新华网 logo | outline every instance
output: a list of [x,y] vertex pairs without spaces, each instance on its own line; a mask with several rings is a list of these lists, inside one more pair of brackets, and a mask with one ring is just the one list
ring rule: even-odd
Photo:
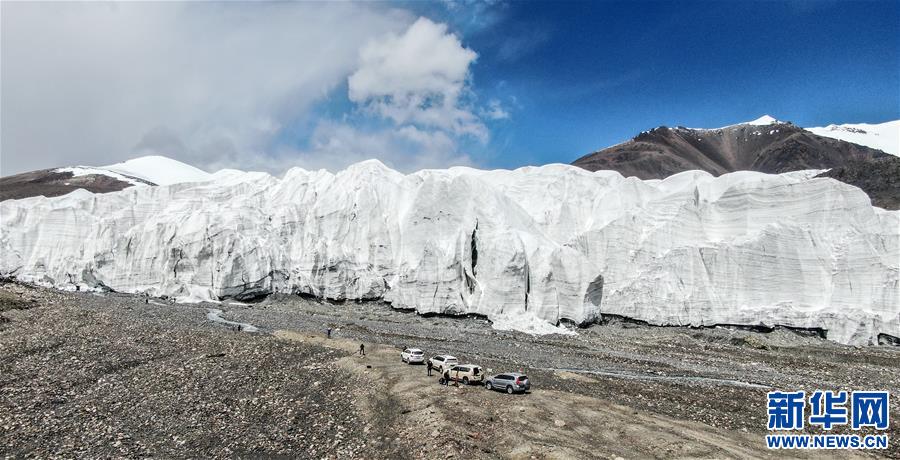
[[[831,431],[835,426],[848,425],[854,430],[868,429],[887,430],[889,426],[889,411],[890,395],[888,391],[841,391],[835,392],[818,390],[808,394],[804,391],[774,391],[768,393],[767,410],[768,429],[772,431],[785,431],[802,430],[806,427],[817,427],[827,432]],[[887,449],[889,437],[885,434],[794,434],[780,433],[767,435],[766,439],[769,448],[790,449]]]

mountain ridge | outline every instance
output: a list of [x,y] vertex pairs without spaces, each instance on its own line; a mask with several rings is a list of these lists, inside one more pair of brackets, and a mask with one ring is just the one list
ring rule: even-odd
[[825,170],[854,164],[855,185],[862,186],[878,206],[894,210],[900,200],[900,191],[880,183],[880,177],[860,178],[867,173],[860,165],[867,162],[900,163],[900,158],[867,146],[816,134],[786,121],[781,121],[767,115],[750,122],[709,129],[661,126],[640,133],[628,141],[585,155],[575,160],[572,164],[591,171],[605,169],[618,171],[625,176],[634,176],[641,179],[661,179],[687,170],[701,170],[717,175],[744,170],[774,174],[802,170]]

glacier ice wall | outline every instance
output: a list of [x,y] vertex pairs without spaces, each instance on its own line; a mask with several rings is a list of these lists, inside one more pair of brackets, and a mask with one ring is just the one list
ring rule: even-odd
[[184,301],[260,295],[272,292],[301,293],[332,299],[385,299],[397,307],[448,314],[478,313],[508,323],[518,318],[586,323],[609,313],[665,325],[777,325],[827,329],[829,339],[854,344],[876,343],[880,332],[900,337],[900,212],[876,209],[861,190],[828,178],[813,178],[802,172],[773,175],[751,172],[732,173],[717,178],[694,170],[661,180],[643,181],[608,171],[590,172],[562,165],[491,171],[457,168],[402,174],[369,160],[337,173],[291,169],[281,179],[260,173],[223,173],[210,182],[134,188],[98,196],[81,190],[62,197],[15,200],[0,203],[0,274],[63,288],[104,286],[118,291],[171,296]]

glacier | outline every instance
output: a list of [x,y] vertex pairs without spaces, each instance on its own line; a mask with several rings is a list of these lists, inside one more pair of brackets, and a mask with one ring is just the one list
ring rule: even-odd
[[193,301],[250,298],[271,293],[305,294],[327,299],[383,299],[394,306],[423,313],[483,315],[507,327],[547,333],[560,323],[588,324],[612,314],[664,325],[758,325],[824,329],[829,339],[848,344],[877,344],[879,333],[900,338],[900,212],[875,208],[862,190],[806,171],[774,175],[741,171],[717,177],[695,170],[660,180],[641,180],[611,171],[589,172],[573,166],[559,165],[490,171],[459,167],[402,174],[372,159],[336,173],[290,169],[282,177],[230,170],[212,174],[211,181],[131,188],[103,195],[80,190],[55,198],[38,197],[0,202],[0,275],[64,289],[106,289]]

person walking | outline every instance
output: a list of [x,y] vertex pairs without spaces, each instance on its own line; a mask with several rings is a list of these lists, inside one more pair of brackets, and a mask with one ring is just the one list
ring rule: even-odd
[[328,327],[326,333],[327,331],[327,338],[330,339],[331,337],[332,332],[332,328],[330,327]]
[[358,354],[361,356],[365,356],[365,349],[364,344],[360,344],[359,350]]
[[429,359],[426,364],[427,370],[427,376],[432,376],[432,371],[433,365],[431,361]]

